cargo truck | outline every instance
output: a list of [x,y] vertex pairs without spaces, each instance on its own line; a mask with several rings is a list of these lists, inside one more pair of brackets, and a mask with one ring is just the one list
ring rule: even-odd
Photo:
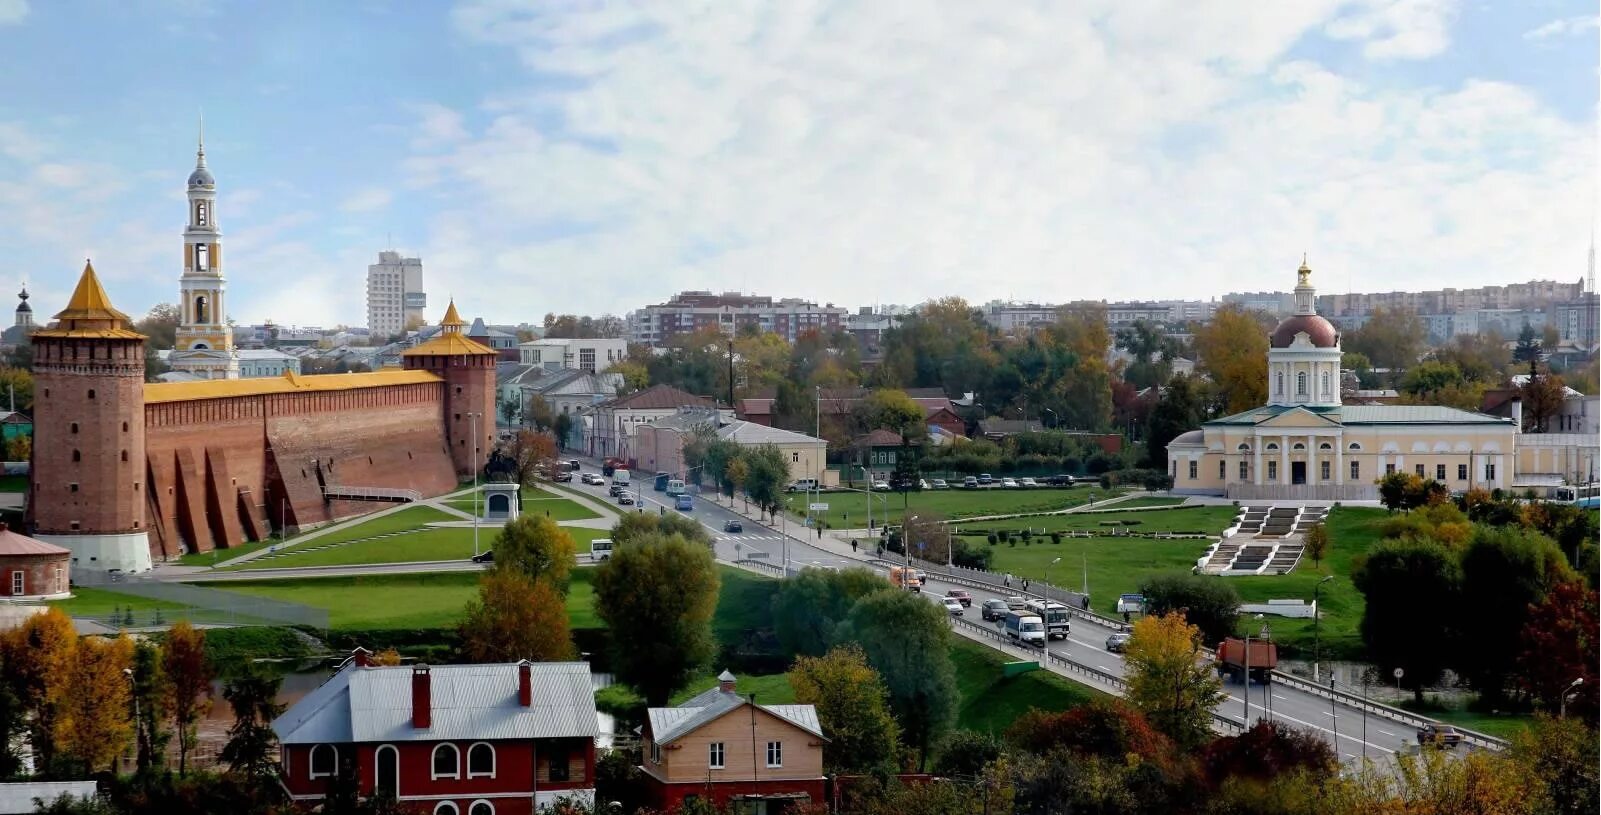
[[1247,660],[1246,640],[1231,637],[1220,643],[1216,651],[1216,663],[1219,676],[1230,681],[1243,681],[1248,669],[1250,680],[1264,684],[1271,682],[1271,672],[1277,665],[1277,646],[1269,640],[1250,640]]

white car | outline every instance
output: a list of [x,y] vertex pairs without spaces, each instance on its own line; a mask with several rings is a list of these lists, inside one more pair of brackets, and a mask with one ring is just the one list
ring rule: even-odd
[[872,481],[871,489],[875,491],[890,491],[891,489],[888,481]]
[[964,608],[958,599],[946,596],[943,600],[943,605],[951,616],[962,616]]
[[933,479],[931,483],[932,484],[932,488],[937,490],[948,489],[949,485],[944,479]]
[[1036,480],[1030,477],[1025,477],[1018,480],[1018,484],[1020,487],[1029,488],[1038,487]]
[[1003,478],[1000,485],[1004,488],[1016,488],[1020,485],[1014,478]]

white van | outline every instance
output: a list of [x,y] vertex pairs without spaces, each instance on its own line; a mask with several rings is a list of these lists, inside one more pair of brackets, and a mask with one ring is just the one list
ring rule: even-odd
[[818,483],[816,479],[804,478],[806,479],[798,479],[790,483],[786,489],[789,492],[806,492],[818,489]]
[[591,541],[591,556],[593,561],[609,560],[613,550],[613,540],[606,538],[598,538]]
[[1010,639],[1029,645],[1045,648],[1047,635],[1044,623],[1040,617],[1030,613],[1010,611],[1002,622],[1002,626]]
[[630,485],[631,481],[631,472],[626,469],[617,469],[613,471],[612,479],[612,483],[618,485],[626,487]]

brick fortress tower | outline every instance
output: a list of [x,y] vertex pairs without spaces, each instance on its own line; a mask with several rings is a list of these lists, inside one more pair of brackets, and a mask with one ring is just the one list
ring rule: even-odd
[[458,478],[470,478],[475,470],[483,467],[488,451],[492,449],[496,417],[495,365],[498,357],[494,350],[466,337],[462,330],[466,324],[462,321],[452,300],[440,325],[440,333],[433,338],[402,353],[404,369],[429,371],[445,380],[445,398],[443,402],[446,441]]
[[147,497],[141,489],[145,469],[144,336],[131,329],[129,317],[112,306],[91,265],[87,264],[67,307],[55,316],[55,324],[32,332],[36,405],[29,505],[31,525],[37,538],[71,549],[74,563],[92,570],[145,571],[151,567],[145,511]]

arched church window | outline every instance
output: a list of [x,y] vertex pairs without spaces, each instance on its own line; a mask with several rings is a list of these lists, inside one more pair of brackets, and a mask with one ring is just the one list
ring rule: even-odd
[[199,324],[205,324],[209,323],[208,316],[208,301],[206,296],[196,296],[194,303],[195,313],[195,322]]
[[1321,374],[1321,387],[1323,396],[1328,397],[1331,393],[1331,377],[1329,372],[1326,371]]
[[199,201],[196,205],[196,224],[199,226],[208,226],[208,204],[204,201]]
[[1296,374],[1297,396],[1303,396],[1307,395],[1307,376],[1305,372],[1299,372]]
[[1282,371],[1276,373],[1275,393],[1281,395],[1284,393],[1284,375]]
[[209,245],[205,244],[197,244],[195,251],[195,267],[197,271],[204,271],[209,269]]

